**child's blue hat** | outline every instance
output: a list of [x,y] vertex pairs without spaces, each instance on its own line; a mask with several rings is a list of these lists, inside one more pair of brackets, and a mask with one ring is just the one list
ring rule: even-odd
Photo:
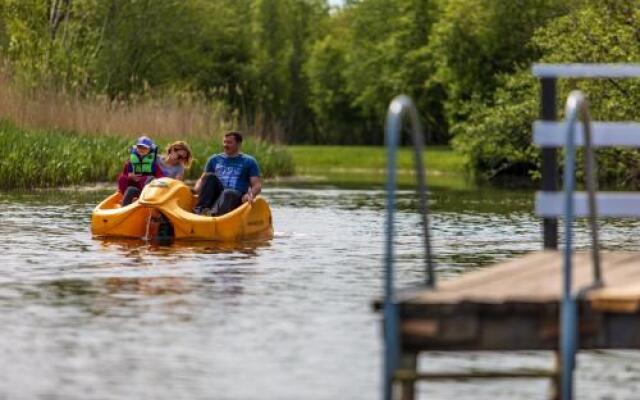
[[142,136],[137,139],[136,146],[143,146],[151,149],[152,148],[155,146],[154,143],[149,137],[145,136]]

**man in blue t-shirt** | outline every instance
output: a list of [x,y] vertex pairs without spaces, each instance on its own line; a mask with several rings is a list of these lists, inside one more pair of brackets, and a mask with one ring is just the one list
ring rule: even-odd
[[259,167],[256,160],[251,156],[240,153],[240,148],[243,138],[241,132],[231,131],[224,135],[223,145],[224,153],[212,155],[206,163],[203,174],[196,183],[194,189],[200,196],[194,209],[194,213],[209,215],[222,215],[236,208],[244,202],[253,202],[254,198],[260,193],[262,186]]

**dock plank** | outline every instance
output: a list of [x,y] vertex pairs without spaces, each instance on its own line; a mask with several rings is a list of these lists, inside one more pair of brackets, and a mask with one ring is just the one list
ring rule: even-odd
[[[558,321],[562,291],[563,254],[558,251],[540,251],[513,260],[480,269],[442,283],[435,289],[414,290],[399,300],[401,340],[405,348],[416,350],[436,349],[441,350],[540,350],[557,348],[559,329]],[[640,252],[601,252],[601,263],[604,287],[588,291],[578,300],[580,348],[640,348],[640,319]],[[593,270],[590,252],[578,252],[573,255],[573,287],[574,294],[593,283]]]
[[[559,301],[562,294],[562,253],[553,251],[545,251],[530,254],[518,259],[495,265],[443,283],[436,290],[420,292],[406,302],[412,303],[432,303],[481,302],[490,303],[512,301]],[[640,253],[616,252],[603,252],[601,261],[604,280],[607,286],[628,284],[630,278],[637,279],[640,283]],[[573,255],[573,290],[577,291],[591,284],[593,280],[590,253],[580,252]]]

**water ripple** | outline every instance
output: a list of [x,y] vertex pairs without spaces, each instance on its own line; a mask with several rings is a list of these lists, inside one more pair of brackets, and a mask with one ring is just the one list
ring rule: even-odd
[[[211,243],[179,243],[165,248],[133,240],[92,240],[88,230],[90,211],[107,192],[90,190],[0,194],[0,314],[1,333],[0,398],[130,399],[145,398],[168,399],[371,399],[379,396],[380,358],[380,316],[371,311],[370,301],[381,294],[385,195],[381,190],[299,189],[278,188],[265,191],[272,205],[276,235],[271,242],[227,246]],[[444,279],[540,248],[540,223],[532,214],[531,193],[488,191],[474,193],[445,191],[430,193],[433,246],[438,271]],[[593,352],[580,355],[578,374],[579,398],[600,399],[610,390],[616,398],[633,398],[638,390],[638,354],[631,352]],[[396,250],[399,286],[423,281],[422,240],[414,193],[402,190],[398,195]],[[531,399],[544,397],[547,383],[526,381],[469,382],[462,384],[431,384],[418,387],[425,398]],[[434,353],[421,360],[424,369],[447,370],[505,366],[548,366],[550,354],[475,354]],[[638,221],[603,221],[601,236],[605,249],[638,249]],[[578,223],[576,236],[578,247],[588,246],[588,232],[583,221]]]

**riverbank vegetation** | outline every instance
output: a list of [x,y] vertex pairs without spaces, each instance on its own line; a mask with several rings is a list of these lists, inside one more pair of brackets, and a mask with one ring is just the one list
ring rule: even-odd
[[[0,120],[0,146],[3,150],[3,156],[0,160],[0,189],[27,189],[42,187],[77,185],[92,182],[113,181],[115,186],[115,180],[128,156],[128,149],[133,143],[133,139],[119,136],[113,136],[80,134],[61,131],[23,130],[8,122]],[[243,143],[243,149],[259,159],[262,172],[265,177],[293,175],[293,162],[290,154],[283,147],[275,147],[259,140],[251,139]],[[195,179],[200,175],[209,156],[215,152],[221,152],[220,140],[214,141],[195,137],[187,138],[192,148],[195,158],[186,178]],[[174,139],[160,136],[156,141],[162,148]]]
[[[386,180],[387,153],[385,148],[377,146],[315,146],[296,145],[287,147],[292,156],[296,168],[297,180],[305,184],[320,184],[350,186],[383,186]],[[423,161],[425,165],[427,181],[430,187],[437,187],[453,189],[469,188],[470,184],[465,166],[465,157],[445,146],[431,146],[423,152]],[[415,184],[415,167],[413,150],[409,148],[398,149],[397,162],[398,183],[403,186],[410,186]]]
[[23,129],[59,130],[94,135],[110,135],[134,137],[146,132],[151,136],[171,137],[188,135],[189,137],[208,138],[236,126],[231,116],[222,102],[216,101],[205,102],[195,94],[185,93],[168,94],[157,98],[149,96],[133,96],[126,101],[111,101],[105,96],[83,96],[78,93],[59,91],[45,87],[26,88],[11,78],[6,71],[0,73],[0,86],[2,90],[0,97],[0,117]]
[[[419,108],[429,144],[449,144],[463,154],[468,169],[477,177],[494,180],[507,176],[536,179],[540,165],[539,150],[531,146],[531,125],[538,111],[539,86],[529,70],[533,62],[629,62],[640,57],[640,4],[635,0],[347,0],[342,7],[331,8],[326,0],[50,0],[0,0],[0,60],[4,77],[3,88],[15,88],[0,95],[0,116],[22,127],[132,136],[140,132],[164,136],[191,134],[207,139],[232,126],[271,141],[292,144],[349,145],[381,145],[384,117],[389,101],[400,92],[412,96]],[[640,100],[637,80],[561,80],[558,99],[565,99],[570,89],[583,88],[592,103],[594,118],[602,120],[634,119]],[[635,151],[599,150],[600,178],[605,185],[640,186],[640,157]]]

